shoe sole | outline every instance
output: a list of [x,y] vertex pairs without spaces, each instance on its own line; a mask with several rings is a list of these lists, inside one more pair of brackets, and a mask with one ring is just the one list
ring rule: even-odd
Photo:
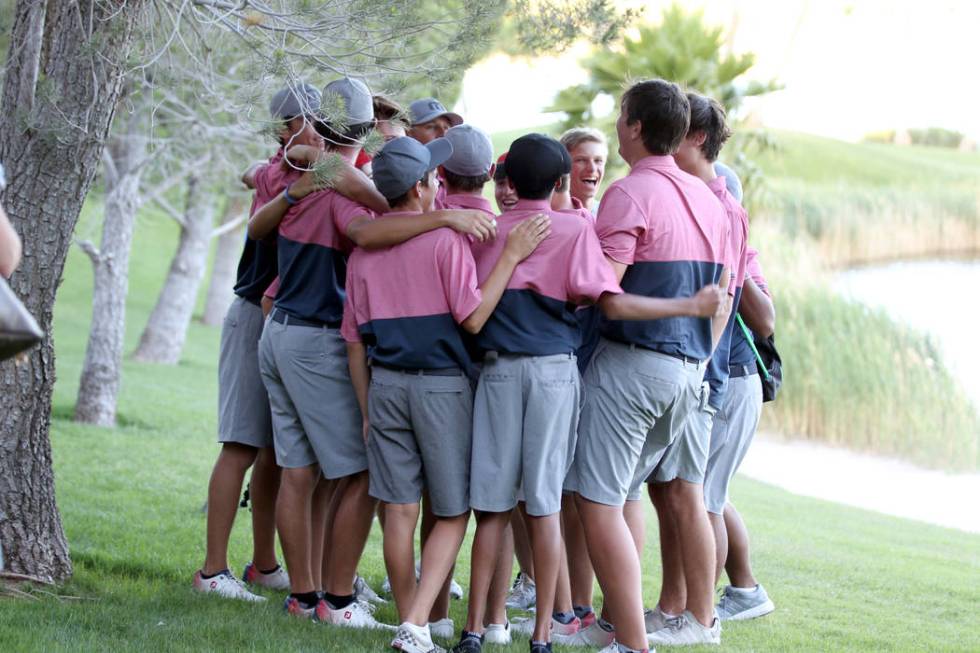
[[748,620],[761,617],[771,613],[775,610],[774,604],[771,600],[767,600],[766,602],[757,606],[728,617],[721,621],[735,621]]

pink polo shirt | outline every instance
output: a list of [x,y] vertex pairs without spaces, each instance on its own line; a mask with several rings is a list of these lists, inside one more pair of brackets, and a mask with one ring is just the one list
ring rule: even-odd
[[[693,296],[702,286],[718,282],[722,270],[729,257],[730,221],[719,201],[703,181],[681,170],[671,156],[648,156],[635,163],[626,177],[613,183],[603,196],[596,222],[596,230],[606,256],[629,266],[621,282],[624,291],[646,296],[670,298]],[[682,355],[702,360],[709,358],[712,347],[711,319],[680,317],[649,321],[616,321],[603,319],[600,329],[605,337],[674,355]]]
[[[371,251],[356,249],[348,261],[345,304],[341,335],[349,342],[365,342],[373,360],[380,364],[403,369],[436,369],[456,367],[466,370],[470,364],[458,324],[464,321],[481,303],[481,294],[477,281],[476,265],[466,237],[446,228],[441,228],[420,235],[394,247]],[[389,212],[382,219],[397,219],[401,216],[418,215],[414,212]]]
[[508,233],[519,223],[540,213],[549,214],[552,219],[550,234],[531,255],[517,266],[495,311],[476,339],[480,349],[505,353],[537,356],[573,352],[580,346],[582,337],[575,311],[577,305],[597,302],[602,293],[622,293],[611,268],[605,260],[591,223],[586,218],[552,210],[547,200],[521,200],[511,210],[497,216],[498,228],[497,238],[491,242],[471,244],[481,284],[488,277],[504,249]]

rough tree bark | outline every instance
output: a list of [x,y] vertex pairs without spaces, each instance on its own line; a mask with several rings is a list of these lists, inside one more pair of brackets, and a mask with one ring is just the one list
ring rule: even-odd
[[213,224],[213,207],[199,173],[195,172],[188,176],[184,215],[178,220],[181,226],[180,240],[163,287],[133,356],[137,361],[171,364],[178,363],[196,302],[198,291],[206,269],[208,248]]
[[105,206],[101,241],[98,250],[88,242],[79,243],[91,259],[94,270],[94,290],[92,320],[75,408],[75,420],[106,427],[115,426],[117,402],[121,381],[121,369],[124,340],[129,261],[137,212],[140,205],[140,181],[147,153],[147,139],[143,131],[141,111],[133,111],[128,118],[124,132],[112,138],[104,151]]
[[233,289],[236,280],[237,264],[243,241],[243,217],[247,204],[247,199],[243,196],[234,195],[228,199],[222,224],[216,231],[225,230],[218,236],[202,321],[205,325],[214,326],[221,325],[234,296]]
[[0,364],[0,537],[7,570],[52,581],[67,578],[72,570],[66,541],[56,504],[49,435],[51,398],[55,377],[54,350],[50,334],[55,296],[79,213],[96,171],[122,87],[125,60],[133,40],[133,26],[143,3],[136,0],[123,4],[103,2],[45,2],[21,0],[16,5],[3,89],[0,128],[0,159],[9,170],[10,184],[3,197],[4,205],[24,243],[24,258],[10,285],[48,335],[20,364],[9,361]]

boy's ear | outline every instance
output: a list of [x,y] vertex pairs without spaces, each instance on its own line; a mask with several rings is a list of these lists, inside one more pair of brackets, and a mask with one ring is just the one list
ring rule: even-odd
[[491,163],[491,167],[487,173],[491,181],[494,180],[496,168],[496,163]]
[[691,135],[692,141],[695,146],[700,149],[702,145],[703,145],[707,138],[707,133],[704,131],[698,131]]

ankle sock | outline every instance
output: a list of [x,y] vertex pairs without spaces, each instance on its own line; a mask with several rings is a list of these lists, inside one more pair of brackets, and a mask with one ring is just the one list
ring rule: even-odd
[[469,631],[463,630],[460,637],[461,641],[467,639],[475,639],[482,643],[484,638],[483,634],[476,633]]
[[343,595],[334,595],[327,592],[323,592],[322,595],[324,599],[330,606],[333,610],[339,610],[347,607],[355,601],[355,594]]
[[203,573],[203,569],[201,572],[201,577],[203,580],[207,580],[223,574],[230,573],[229,569],[225,568],[213,574],[207,575]]
[[649,649],[646,648],[642,649],[632,649],[620,643],[617,643],[617,648],[618,646],[619,653],[648,653]]
[[571,623],[576,617],[576,615],[574,611],[570,612],[553,612],[553,619],[564,625]]
[[573,606],[573,611],[576,617],[580,619],[584,619],[588,614],[594,611],[592,605],[584,606],[580,606],[576,605],[578,606]]
[[613,632],[614,628],[613,624],[600,617],[595,621],[601,629],[607,632]]
[[737,594],[745,595],[755,593],[758,589],[759,585],[757,583],[755,586],[749,587],[744,588],[740,587],[731,586],[731,591]]
[[530,648],[532,651],[537,647],[543,648],[550,652],[552,649],[550,642],[544,642],[532,640],[530,643]]
[[277,564],[272,568],[268,570],[258,569],[258,570],[261,574],[266,575],[272,574],[279,570],[281,566]]
[[312,608],[316,606],[320,598],[317,592],[311,591],[312,592],[296,593],[291,593],[290,596],[298,600],[303,607],[308,608]]

